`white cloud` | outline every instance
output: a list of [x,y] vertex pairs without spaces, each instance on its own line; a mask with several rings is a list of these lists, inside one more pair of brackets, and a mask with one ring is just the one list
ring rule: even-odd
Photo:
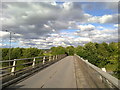
[[[80,38],[81,39],[77,38],[79,39],[75,38],[78,39],[76,41],[88,40],[87,41],[87,42],[91,41],[96,42],[101,42],[106,41],[104,42],[109,42],[113,41],[114,42],[115,40],[115,43],[118,39],[118,30],[114,28],[114,29],[107,28],[100,26],[95,26],[97,27],[90,25],[86,26],[88,25],[80,25],[81,29],[81,30],[75,32],[74,34],[75,36],[79,36]],[[90,31],[90,26],[93,27]]]
[[9,36],[9,33],[4,31],[0,31],[0,38],[2,38],[6,36]]
[[84,37],[79,37],[74,40],[77,42],[87,42],[85,41],[90,42],[90,38],[86,37],[82,38]]
[[45,24],[44,25],[45,28],[48,28],[51,27]]
[[113,10],[118,11],[118,5],[119,7],[118,3],[119,4],[118,2],[120,1],[116,0],[116,2],[109,3],[105,2],[104,2],[106,5],[106,9],[110,9]]
[[99,19],[101,23],[104,23],[108,21],[108,20],[111,21],[112,19],[112,15],[105,15],[103,16]]
[[119,24],[114,24],[114,27],[118,28]]
[[72,6],[72,3],[70,2],[65,2],[67,3],[63,3],[63,8],[66,10],[70,10]]
[[58,4],[55,2],[51,2],[51,5],[56,6]]
[[96,27],[90,24],[86,25],[79,25],[76,27],[82,31],[85,31],[83,30],[88,31],[96,29],[94,28]]
[[33,28],[34,30],[35,26],[36,25],[30,25],[27,27],[32,28]]
[[110,15],[96,16],[90,16],[92,17],[88,19],[88,23],[89,22],[101,23],[104,24],[109,23],[113,24],[116,23],[117,25],[118,21],[118,18],[119,14],[112,14],[114,15]]
[[99,29],[98,30],[106,29],[102,26],[99,26],[95,28]]
[[[114,30],[107,30],[106,28],[99,26],[100,27],[95,27],[95,26],[91,24],[86,24],[88,23],[111,24],[116,24],[114,25],[116,28],[118,19],[118,14],[109,15],[97,16],[93,16],[83,11],[81,3],[70,2],[66,2],[62,4],[59,4],[55,2],[50,3],[46,2],[34,3],[25,3],[27,2],[22,3],[18,2],[20,3],[3,3],[3,17],[1,18],[3,23],[3,29],[6,30],[12,31],[19,34],[13,35],[12,34],[14,40],[15,39],[19,40],[19,46],[35,46],[33,47],[39,46],[39,48],[45,48],[53,46],[57,46],[61,45],[66,46],[71,45],[75,45],[75,46],[79,44],[91,41],[91,40],[96,41],[102,41],[106,39],[102,39],[104,38],[108,38],[106,40],[109,41],[110,41],[111,38],[111,41],[118,39],[116,37],[116,33],[118,33]],[[59,31],[64,29],[80,29],[80,30],[76,32],[64,33],[59,32]],[[1,32],[4,39],[7,38],[9,38],[9,33],[3,32]],[[81,24],[82,22],[82,25],[81,25],[76,24],[79,22]],[[108,4],[108,8],[112,8],[114,7],[110,7]],[[91,39],[88,37],[91,36]],[[99,30],[100,28],[101,30],[101,31]]]
[[100,18],[100,23],[117,23],[118,21],[118,15],[116,14],[114,15],[105,15]]

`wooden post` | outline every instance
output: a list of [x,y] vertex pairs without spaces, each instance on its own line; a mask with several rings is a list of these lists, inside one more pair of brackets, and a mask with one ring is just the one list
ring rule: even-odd
[[53,59],[54,61],[54,57],[53,55]]
[[61,55],[59,55],[60,60],[61,59]]
[[51,61],[51,56],[49,56],[49,61]]
[[58,56],[58,61],[59,59],[59,54]]
[[45,55],[43,58],[43,64],[45,64]]
[[35,61],[36,59],[34,57],[33,61],[33,65],[32,63],[33,69],[35,66]]
[[15,73],[14,74],[15,71],[16,59],[14,59],[13,64],[13,66],[11,70],[13,76]]
[[57,59],[57,54],[56,56],[56,61]]

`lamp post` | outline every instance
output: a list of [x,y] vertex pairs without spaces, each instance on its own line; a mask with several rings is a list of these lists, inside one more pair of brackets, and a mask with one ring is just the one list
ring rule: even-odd
[[[11,59],[11,53],[10,55],[11,51],[11,37],[12,39],[11,34],[13,33],[14,34],[16,33],[6,30],[1,30],[4,31],[9,32],[10,36],[9,37],[10,39],[9,44],[10,42],[9,51],[9,60]],[[10,62],[9,62],[9,66],[10,66]]]
[[[9,61],[11,58],[11,54],[10,56],[11,50],[11,32],[9,32],[10,34],[10,39],[9,43],[10,41],[9,52]],[[9,65],[10,67],[10,62]]]

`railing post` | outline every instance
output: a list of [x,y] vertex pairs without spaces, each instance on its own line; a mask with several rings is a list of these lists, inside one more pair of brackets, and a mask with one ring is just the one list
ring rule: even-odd
[[45,55],[43,58],[43,64],[45,64]]
[[63,53],[61,56],[61,60],[63,57]]
[[59,54],[58,56],[58,61],[59,59]]
[[53,56],[53,61],[55,58],[54,57],[56,56]]
[[34,57],[33,61],[33,65],[32,63],[33,69],[35,66],[35,61],[36,59]]
[[11,70],[12,75],[16,74],[14,73],[15,71],[16,59],[14,59],[13,64],[13,66]]
[[57,59],[57,54],[56,56],[56,61]]
[[51,61],[51,56],[49,56],[49,61]]
[[60,54],[60,58],[61,60],[61,56]]

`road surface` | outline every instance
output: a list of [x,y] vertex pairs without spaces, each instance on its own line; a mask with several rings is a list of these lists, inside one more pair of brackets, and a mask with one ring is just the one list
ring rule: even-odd
[[[90,70],[87,70],[88,68],[85,69],[84,63],[80,60],[76,60],[74,56],[68,56],[61,60],[46,68],[40,71],[34,75],[26,79],[21,82],[10,86],[9,88],[96,88],[100,87],[104,88],[104,85],[100,82],[99,81],[101,80],[94,79],[96,80],[92,79],[96,77],[91,78],[91,75],[88,74],[91,74],[87,72]],[[99,83],[99,87],[97,84],[95,83]]]
[[13,86],[10,87],[17,88],[76,88],[76,83],[75,72],[74,65],[74,61],[72,56],[68,56],[70,57],[67,57],[63,59],[48,67],[42,70],[29,78]]

